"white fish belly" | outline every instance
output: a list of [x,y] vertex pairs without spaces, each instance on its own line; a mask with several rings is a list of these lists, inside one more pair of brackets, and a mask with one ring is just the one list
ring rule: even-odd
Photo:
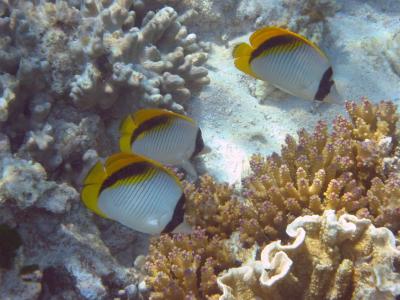
[[136,183],[132,183],[132,179],[121,180],[122,185],[107,188],[101,192],[98,203],[100,209],[110,218],[132,229],[149,234],[159,234],[165,227],[172,218],[175,207],[182,194],[182,190],[173,178],[169,174],[159,171],[155,171],[157,172],[152,178]]
[[275,52],[255,58],[251,63],[252,70],[262,79],[269,82],[279,88],[295,96],[307,99],[314,99],[316,93],[318,89],[320,81],[324,73],[330,67],[328,60],[320,55],[315,49],[308,45],[304,44],[291,51]]
[[133,142],[132,146],[132,150],[137,153],[148,157],[161,163],[175,165],[180,163],[181,161],[189,159],[194,151],[196,138],[198,128],[194,124],[182,119],[174,119],[170,125],[160,130],[153,130],[145,134],[144,137]]

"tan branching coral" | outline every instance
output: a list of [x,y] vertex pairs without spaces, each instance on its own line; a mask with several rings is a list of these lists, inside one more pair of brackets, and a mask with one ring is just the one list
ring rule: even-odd
[[241,211],[241,205],[234,193],[233,187],[225,184],[216,183],[214,179],[208,175],[200,177],[198,187],[191,183],[186,182],[185,184],[186,208],[185,206],[186,219],[189,224],[199,226],[205,229],[211,236],[216,234],[224,238],[226,238],[230,236],[232,232],[238,228]]
[[318,215],[299,217],[287,227],[287,234],[295,241],[291,244],[282,246],[281,241],[273,242],[266,246],[262,252],[260,261],[254,261],[237,268],[232,268],[218,278],[218,284],[224,293],[220,300],[228,300],[267,299],[271,300],[292,299],[328,299],[332,300],[347,299],[393,299],[400,291],[400,271],[392,266],[400,260],[400,252],[395,246],[395,239],[391,231],[385,228],[377,228],[368,220],[345,214],[337,218],[333,210],[326,210],[322,217]]
[[[390,223],[393,230],[400,230],[394,219],[400,217],[399,204],[394,198],[400,191],[400,186],[392,175],[389,180],[384,170],[384,160],[392,155],[397,142],[396,135],[396,123],[398,119],[395,106],[390,102],[382,102],[378,105],[374,105],[364,98],[359,105],[349,101],[346,105],[351,121],[339,116],[334,121],[332,134],[328,133],[327,124],[320,122],[312,135],[301,129],[298,134],[298,143],[293,137],[288,136],[282,150],[281,156],[274,154],[266,158],[256,155],[250,160],[253,174],[245,180],[244,193],[250,212],[250,219],[246,213],[241,222],[242,239],[246,244],[261,243],[278,238],[282,238],[286,226],[297,217],[303,215],[320,214],[326,209],[334,209],[342,213],[347,212],[368,217],[379,225]],[[386,194],[386,186],[391,189],[390,195]]]
[[218,299],[220,293],[216,281],[216,275],[224,270],[234,266],[236,262],[231,250],[225,242],[218,238],[208,238],[204,230],[195,230],[192,234],[188,235],[178,234],[172,236],[164,235],[157,239],[152,241],[150,248],[146,267],[148,275],[146,281],[146,285],[151,287],[152,291],[150,295],[150,299],[172,299],[176,300],[185,299]]

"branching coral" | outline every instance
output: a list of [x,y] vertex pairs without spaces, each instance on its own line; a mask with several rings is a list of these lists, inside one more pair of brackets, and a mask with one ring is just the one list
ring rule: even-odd
[[186,218],[189,224],[195,225],[205,229],[211,236],[216,234],[223,238],[228,238],[238,226],[241,212],[241,205],[234,193],[233,187],[232,187],[227,184],[222,184],[216,183],[214,179],[210,176],[206,175],[200,178],[199,186],[197,187],[193,184],[186,182],[185,187],[185,195],[187,200],[185,208]]
[[218,299],[220,293],[216,281],[216,275],[223,270],[234,266],[236,262],[228,246],[220,238],[208,238],[204,230],[196,230],[190,235],[177,234],[171,237],[167,235],[163,235],[157,240],[154,239],[150,247],[147,268],[148,275],[146,283],[152,290],[150,297],[151,300],[164,299]]
[[322,216],[315,215],[296,218],[287,228],[287,234],[294,239],[293,243],[288,245],[282,245],[280,240],[273,242],[266,246],[261,254],[261,261],[255,261],[230,270],[218,277],[218,284],[224,293],[220,299],[226,300],[243,299],[296,299],[392,299],[400,293],[400,271],[393,266],[400,261],[400,252],[395,246],[395,239],[392,233],[386,228],[377,228],[368,220],[345,214],[337,219],[333,210],[326,210]]
[[[398,203],[388,204],[395,197],[388,197],[383,190],[388,184],[392,192],[399,191],[397,181],[393,176],[388,179],[384,170],[384,159],[391,156],[397,143],[395,128],[398,117],[395,106],[389,102],[382,102],[375,107],[365,98],[360,105],[348,102],[346,107],[351,117],[351,122],[339,116],[333,123],[333,134],[328,134],[326,123],[320,122],[311,136],[304,129],[299,132],[299,142],[289,135],[286,139],[286,144],[282,148],[282,156],[275,154],[265,159],[258,155],[252,158],[251,163],[253,174],[245,180],[244,195],[252,213],[252,218],[245,218],[242,222],[243,241],[251,244],[255,241],[262,243],[268,240],[278,238],[284,231],[287,225],[300,215],[319,214],[326,209],[334,209],[340,212],[347,212],[367,216],[380,225],[387,222],[393,224],[393,216],[399,217]],[[396,224],[393,230],[399,230]]]

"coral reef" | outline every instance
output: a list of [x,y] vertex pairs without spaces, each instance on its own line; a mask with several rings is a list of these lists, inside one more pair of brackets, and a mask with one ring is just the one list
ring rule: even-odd
[[287,234],[294,240],[291,244],[282,245],[280,240],[268,244],[261,253],[261,260],[249,262],[238,268],[233,268],[220,275],[217,280],[219,286],[223,291],[223,295],[220,299],[228,300],[239,299],[352,299],[392,299],[400,293],[400,272],[398,265],[400,258],[400,251],[396,248],[394,235],[387,228],[377,228],[368,220],[345,214],[337,218],[333,210],[326,210],[322,217],[318,215],[299,217],[287,226]]
[[[0,30],[5,34],[2,40],[1,67],[11,78],[4,76],[1,81],[15,80],[17,93],[13,92],[13,85],[9,84],[3,92],[4,108],[10,106],[11,102],[22,102],[31,95],[24,95],[24,89],[31,86],[34,92],[43,91],[55,97],[69,94],[73,103],[80,108],[87,108],[98,106],[104,109],[110,108],[119,98],[123,99],[130,98],[126,103],[142,101],[142,105],[161,105],[177,108],[190,98],[191,90],[208,83],[207,70],[201,66],[206,61],[207,55],[198,44],[195,34],[189,34],[186,29],[178,20],[178,13],[172,7],[165,7],[157,11],[146,10],[143,3],[132,1],[94,1],[86,3],[79,9],[63,1],[45,3],[37,6],[24,1],[19,6],[7,9],[3,15]],[[6,108],[2,115],[4,122],[8,112]]]
[[71,2],[59,1],[55,3],[43,1],[36,5],[28,1],[6,2],[2,4],[0,19],[0,74],[0,121],[3,131],[11,138],[12,145],[22,158],[38,161],[49,171],[59,170],[64,174],[82,163],[82,156],[88,149],[95,149],[102,156],[116,150],[108,133],[114,129],[127,112],[145,106],[161,106],[182,112],[191,95],[209,82],[206,69],[202,66],[206,60],[205,44],[198,43],[196,35],[188,32],[186,28],[180,21],[178,13],[171,7],[164,7],[156,1],[146,5],[141,1],[86,1],[80,6]]
[[[39,294],[46,298],[53,297],[63,297],[93,299],[98,299],[107,295],[116,294],[116,289],[123,289],[130,282],[135,282],[136,278],[135,271],[131,268],[125,268],[109,253],[115,249],[105,243],[106,239],[102,239],[98,228],[89,217],[87,211],[80,203],[78,192],[71,186],[65,183],[58,183],[48,179],[46,171],[39,163],[16,158],[6,151],[10,148],[7,140],[3,138],[1,142],[0,171],[0,210],[1,222],[0,226],[7,234],[0,233],[2,258],[7,260],[0,268],[2,273],[1,298],[32,299]],[[124,233],[123,238],[129,238],[129,234]],[[37,266],[31,271],[30,266]],[[54,276],[58,278],[56,282]],[[12,258],[15,262],[11,263]]]

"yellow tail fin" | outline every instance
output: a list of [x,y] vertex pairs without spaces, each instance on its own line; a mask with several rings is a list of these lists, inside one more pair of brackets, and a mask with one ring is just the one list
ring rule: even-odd
[[101,162],[97,162],[88,173],[84,181],[84,186],[81,192],[81,198],[86,206],[97,214],[103,217],[107,218],[107,216],[99,209],[97,204],[98,202],[98,198],[101,186],[104,181],[107,177],[106,173],[103,166]]
[[232,53],[233,58],[238,58],[244,56],[251,56],[251,54],[253,50],[247,43],[242,43],[237,45],[236,45],[233,50]]
[[232,52],[232,55],[234,59],[234,63],[236,67],[237,68],[243,72],[256,78],[258,78],[258,76],[251,70],[250,61],[251,56],[252,52],[254,49],[250,47],[251,46],[246,43],[242,43],[235,46]]

